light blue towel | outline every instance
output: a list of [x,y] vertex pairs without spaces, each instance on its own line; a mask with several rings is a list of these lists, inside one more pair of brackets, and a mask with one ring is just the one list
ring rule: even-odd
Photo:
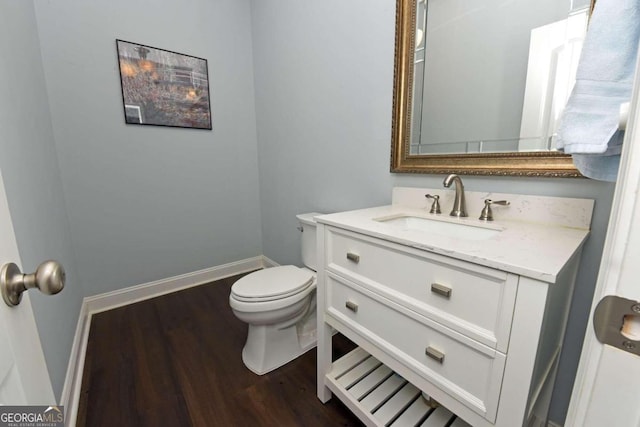
[[615,181],[617,174],[624,133],[618,130],[619,110],[621,104],[630,101],[640,35],[640,0],[598,0],[592,15],[584,43],[576,77],[576,83],[561,118],[556,141],[558,149],[573,155],[574,163],[583,175],[591,178],[609,181]]

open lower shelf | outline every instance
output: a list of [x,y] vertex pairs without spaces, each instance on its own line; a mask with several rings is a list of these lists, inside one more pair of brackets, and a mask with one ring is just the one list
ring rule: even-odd
[[467,423],[445,408],[441,406],[434,409],[428,405],[420,390],[359,347],[332,364],[332,368],[325,378],[325,383],[332,392],[368,426],[415,427],[471,427]]

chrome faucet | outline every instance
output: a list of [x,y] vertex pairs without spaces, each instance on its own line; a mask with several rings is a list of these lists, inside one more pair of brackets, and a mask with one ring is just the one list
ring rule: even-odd
[[455,182],[455,198],[453,207],[450,216],[463,217],[467,217],[465,197],[464,191],[464,187],[461,178],[456,174],[451,174],[445,178],[443,183],[444,187],[449,188],[452,182]]

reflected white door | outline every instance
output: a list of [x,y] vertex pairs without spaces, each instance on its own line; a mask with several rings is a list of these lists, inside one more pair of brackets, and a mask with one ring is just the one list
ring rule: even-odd
[[[0,297],[0,405],[51,405],[56,403],[53,392],[32,310],[28,292],[24,292],[21,304],[15,307],[8,307]],[[11,262],[21,265],[1,172],[0,170],[0,265]]]
[[[624,144],[625,150],[621,164],[604,251],[589,324],[587,330],[578,373],[565,426],[582,427],[640,427],[640,357],[608,345],[601,344],[595,337],[593,326],[593,311],[598,302],[607,295],[616,295],[634,301],[640,301],[640,193],[640,94],[640,76],[636,75],[634,91]],[[624,324],[625,336],[630,344],[640,348],[640,316],[627,316]]]

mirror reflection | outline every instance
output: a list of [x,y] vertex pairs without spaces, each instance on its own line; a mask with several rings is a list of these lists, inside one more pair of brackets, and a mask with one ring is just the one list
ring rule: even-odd
[[409,155],[464,153],[547,152],[554,150],[554,135],[558,118],[572,88],[588,17],[589,1],[551,0],[485,0],[481,2],[469,0],[417,0],[415,19],[412,96]]

